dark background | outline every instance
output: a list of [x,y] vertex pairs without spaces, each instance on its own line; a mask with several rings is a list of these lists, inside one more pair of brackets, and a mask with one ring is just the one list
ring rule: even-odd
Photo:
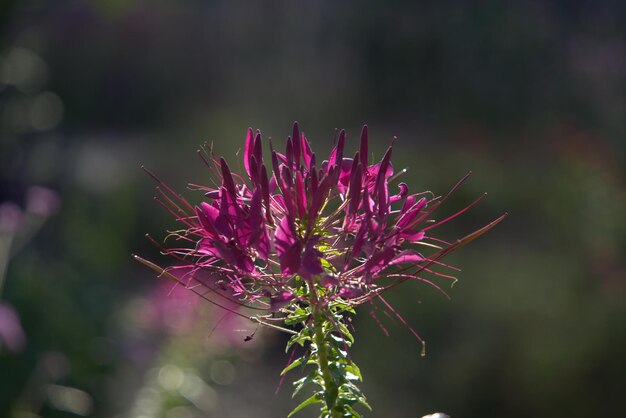
[[26,233],[2,231],[4,244],[13,236],[13,249],[0,255],[9,262],[0,299],[17,313],[26,338],[15,350],[0,342],[0,417],[278,417],[291,410],[289,376],[277,396],[278,374],[288,360],[283,353],[284,336],[260,329],[249,344],[242,338],[255,330],[183,295],[167,296],[150,270],[131,261],[131,252],[167,263],[143,236],[148,231],[160,240],[174,223],[152,200],[154,183],[139,168],[143,163],[196,204],[203,196],[184,189],[187,182],[208,183],[209,175],[194,151],[207,140],[237,168],[246,127],[254,126],[281,145],[298,119],[318,154],[327,154],[335,128],[347,128],[349,153],[356,151],[361,124],[368,123],[373,151],[378,158],[395,135],[394,167],[410,167],[405,179],[413,191],[430,190],[442,195],[470,169],[474,177],[438,212],[441,219],[488,190],[489,198],[440,232],[441,238],[458,238],[505,212],[511,213],[505,223],[447,260],[464,269],[449,301],[428,286],[407,283],[388,298],[428,342],[428,356],[421,358],[419,344],[401,324],[386,321],[391,334],[387,339],[364,308],[359,314],[353,357],[364,375],[363,387],[377,417],[418,417],[438,410],[460,417],[594,417],[623,415],[626,371],[626,188],[626,9],[620,1],[417,2],[413,1],[131,1],[5,1],[0,3],[0,201],[25,206],[28,187],[39,184],[59,193],[61,209]]

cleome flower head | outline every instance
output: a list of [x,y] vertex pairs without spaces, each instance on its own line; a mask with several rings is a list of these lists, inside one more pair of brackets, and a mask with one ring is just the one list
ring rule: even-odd
[[[299,365],[317,365],[307,377],[295,382],[297,393],[305,383],[317,384],[321,389],[295,409],[293,413],[312,403],[322,403],[322,416],[360,416],[351,406],[356,403],[368,405],[352,381],[361,379],[359,370],[346,353],[354,340],[346,324],[357,305],[380,302],[390,311],[423,343],[420,337],[383,298],[384,292],[406,281],[421,281],[442,290],[431,278],[457,279],[441,270],[454,268],[440,262],[443,257],[489,230],[503,219],[505,214],[482,228],[454,242],[447,242],[431,235],[435,228],[463,213],[481,200],[484,195],[465,208],[439,221],[432,220],[433,212],[467,179],[469,173],[444,197],[435,197],[430,192],[410,193],[407,184],[398,181],[391,162],[391,145],[379,162],[370,162],[367,125],[362,128],[359,148],[351,158],[343,155],[347,134],[342,130],[336,138],[334,146],[326,159],[318,158],[296,122],[283,154],[275,150],[270,142],[270,158],[263,156],[263,142],[260,132],[248,128],[243,151],[244,174],[234,173],[226,161],[205,148],[199,154],[213,174],[215,183],[211,186],[189,185],[204,193],[205,199],[195,207],[147,170],[159,184],[157,201],[173,215],[181,227],[167,236],[177,244],[161,250],[178,261],[166,270],[136,255],[137,260],[216,305],[257,322],[293,334],[286,347],[301,345],[308,353],[290,362],[283,374]],[[248,316],[232,306],[238,305],[257,313]]]
[[[219,298],[235,301],[248,308],[276,312],[300,298],[297,289],[304,281],[325,288],[324,298],[316,298],[315,303],[326,305],[337,299],[354,306],[380,298],[383,292],[407,280],[419,280],[444,291],[426,276],[433,275],[454,280],[452,276],[434,271],[432,266],[454,269],[439,262],[445,255],[471,241],[497,224],[505,215],[462,239],[449,243],[430,235],[435,228],[466,211],[481,199],[441,221],[432,221],[429,216],[470,176],[465,177],[444,197],[435,197],[429,192],[411,194],[405,182],[393,185],[395,177],[391,162],[392,150],[390,145],[380,162],[370,163],[368,156],[368,127],[362,129],[359,148],[352,158],[344,157],[345,131],[340,132],[327,159],[320,162],[296,121],[283,154],[272,148],[269,160],[264,159],[262,134],[249,128],[246,135],[243,155],[244,175],[234,174],[225,159],[216,157],[205,149],[199,154],[218,180],[214,186],[189,185],[204,192],[205,200],[195,207],[149,172],[161,185],[157,201],[174,215],[183,228],[169,234],[179,245],[172,248],[162,248],[164,252],[178,259],[179,265],[161,271],[181,270],[185,273],[167,276],[219,304]],[[141,261],[155,268],[153,264],[136,256]]]

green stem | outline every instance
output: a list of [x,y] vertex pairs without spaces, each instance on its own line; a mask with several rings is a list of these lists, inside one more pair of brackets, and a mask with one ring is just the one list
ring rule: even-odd
[[320,310],[316,309],[314,316],[314,341],[318,350],[317,360],[318,366],[324,382],[324,389],[326,397],[326,405],[331,418],[340,418],[342,414],[338,411],[335,410],[335,405],[338,395],[338,388],[330,372],[328,362],[327,346],[325,342],[324,327],[324,316]]

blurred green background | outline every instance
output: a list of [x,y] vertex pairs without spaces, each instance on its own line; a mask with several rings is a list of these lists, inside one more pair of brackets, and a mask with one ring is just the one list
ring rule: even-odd
[[[388,339],[363,308],[358,319],[354,359],[361,367],[373,417],[417,417],[440,410],[454,417],[594,417],[623,415],[626,386],[626,187],[626,6],[621,1],[432,1],[244,1],[5,0],[0,3],[0,219],[2,267],[8,263],[0,289],[0,417],[283,417],[293,406],[288,379],[277,396],[278,373],[285,364],[284,336],[260,329],[247,344],[242,339],[256,330],[182,294],[168,295],[151,272],[131,261],[130,252],[167,263],[143,236],[148,231],[160,240],[174,222],[152,199],[154,183],[138,168],[143,163],[196,204],[203,196],[185,189],[187,182],[206,183],[210,177],[194,151],[207,140],[237,168],[246,127],[254,126],[281,145],[297,119],[319,155],[327,154],[335,128],[347,128],[350,154],[357,149],[360,126],[367,122],[376,158],[396,135],[394,166],[411,168],[404,179],[413,191],[430,190],[442,195],[470,169],[474,177],[439,212],[440,219],[487,190],[491,194],[483,203],[439,232],[442,238],[458,238],[507,211],[511,216],[489,234],[450,257],[449,262],[464,269],[449,301],[427,286],[409,284],[388,298],[428,342],[428,356],[419,357],[420,346],[403,326],[388,320]],[[52,195],[32,186],[43,186],[58,193],[60,207]]]

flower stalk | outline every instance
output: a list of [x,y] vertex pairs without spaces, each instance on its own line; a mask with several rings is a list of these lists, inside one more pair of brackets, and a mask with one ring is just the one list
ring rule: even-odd
[[327,408],[333,418],[340,416],[339,412],[335,410],[335,402],[337,399],[338,393],[338,389],[336,384],[330,373],[329,367],[328,356],[327,352],[328,348],[325,342],[324,323],[323,315],[319,311],[314,314],[314,335],[315,349],[317,353],[317,366],[323,379],[324,400]]
[[504,219],[505,215],[459,240],[448,242],[430,235],[436,227],[453,219],[473,206],[476,202],[440,221],[432,220],[432,214],[467,178],[458,183],[447,196],[437,197],[428,192],[410,194],[408,186],[398,181],[391,163],[392,146],[376,164],[369,161],[367,125],[362,129],[359,149],[352,159],[344,156],[346,133],[341,131],[328,158],[321,162],[312,150],[309,141],[296,122],[283,154],[276,151],[270,142],[271,162],[265,164],[261,134],[248,129],[243,154],[244,175],[233,173],[225,160],[216,157],[210,149],[202,149],[199,155],[217,179],[215,187],[191,184],[191,188],[204,192],[205,200],[194,206],[150,172],[159,185],[157,201],[175,217],[180,227],[168,234],[177,244],[165,249],[154,240],[162,252],[174,258],[177,263],[165,269],[138,256],[137,260],[179,285],[188,288],[210,302],[251,320],[292,334],[285,351],[295,350],[303,352],[283,370],[281,375],[298,368],[309,372],[294,383],[294,397],[305,386],[315,386],[313,393],[291,412],[290,417],[309,405],[320,404],[320,417],[361,417],[354,407],[359,404],[370,408],[356,384],[361,380],[360,371],[348,354],[354,340],[348,326],[357,306],[369,304],[372,314],[379,307],[398,319],[422,342],[420,337],[383,297],[384,292],[408,281],[426,283],[446,294],[439,281],[457,281],[452,273],[457,269],[440,262],[444,256],[474,240]]

